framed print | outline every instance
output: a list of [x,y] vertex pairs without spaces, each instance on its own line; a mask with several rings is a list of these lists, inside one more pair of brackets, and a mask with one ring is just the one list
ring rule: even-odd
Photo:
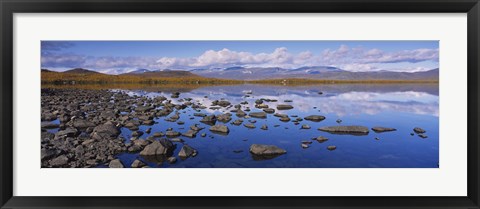
[[2,1],[1,148],[1,208],[139,208],[277,208],[333,208],[478,208],[478,102],[478,1],[338,1],[229,1],[113,1],[49,1]]

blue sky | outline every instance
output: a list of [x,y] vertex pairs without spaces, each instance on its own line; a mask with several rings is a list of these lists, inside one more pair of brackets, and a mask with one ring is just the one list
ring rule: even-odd
[[276,67],[295,68],[305,66],[320,65],[333,66],[352,71],[375,71],[380,70],[403,71],[420,71],[438,68],[438,41],[42,41],[42,68],[61,71],[77,67],[103,72],[116,74],[143,68],[154,70],[163,69],[186,70],[197,68],[217,68],[237,66],[254,67]]

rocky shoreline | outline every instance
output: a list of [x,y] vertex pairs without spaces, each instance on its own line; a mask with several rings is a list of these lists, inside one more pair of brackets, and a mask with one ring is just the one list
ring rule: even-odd
[[[143,160],[136,159],[131,165],[124,165],[116,156],[122,153],[138,153],[144,159],[151,162],[174,164],[180,159],[187,160],[202,154],[199,150],[185,142],[181,137],[193,138],[204,137],[211,133],[216,134],[227,135],[231,132],[229,127],[242,125],[245,129],[260,129],[266,131],[270,128],[265,124],[258,124],[256,120],[269,118],[283,122],[298,125],[304,120],[312,122],[320,122],[327,119],[323,115],[310,115],[302,118],[295,115],[288,115],[275,112],[279,110],[287,110],[294,109],[289,100],[279,101],[268,99],[255,99],[255,110],[247,107],[247,100],[236,105],[226,100],[215,100],[210,104],[203,104],[190,98],[183,98],[179,92],[171,93],[170,99],[163,96],[151,97],[131,95],[121,91],[70,89],[42,89],[41,106],[41,164],[43,168],[60,167],[81,168],[85,167],[136,168],[149,167]],[[255,144],[251,143],[249,151],[253,160],[268,160],[288,153],[288,150],[269,144]],[[170,127],[161,128],[165,131],[152,132],[152,128],[141,131],[139,127],[144,126],[152,127],[158,126],[156,121],[161,120],[180,125],[186,124],[179,119],[188,107],[196,112],[188,117],[192,120],[198,118],[200,123],[180,129],[174,129]],[[370,128],[363,126],[346,126],[338,125],[319,127],[320,131],[337,134],[368,135]],[[299,146],[306,149],[312,146],[312,140],[321,143],[329,140],[323,136],[319,136],[307,141],[302,141]],[[396,131],[395,128],[377,126],[370,129],[377,133]],[[411,134],[416,134],[422,138],[427,138],[426,131],[416,126]],[[207,114],[200,111],[208,108],[212,110],[225,110],[220,114]],[[127,140],[122,134],[122,129],[127,129],[132,132]],[[310,125],[302,124],[299,129],[311,129]],[[334,145],[330,145],[326,148],[331,151],[338,149]],[[174,156],[174,150],[181,150]],[[246,92],[246,98],[252,92]],[[143,134],[149,137],[142,138]]]

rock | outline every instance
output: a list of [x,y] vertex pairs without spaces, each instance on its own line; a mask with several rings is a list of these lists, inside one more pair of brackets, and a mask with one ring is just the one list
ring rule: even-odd
[[188,145],[184,145],[178,154],[179,157],[184,159],[189,157],[193,157],[197,155],[197,150],[196,150]]
[[265,108],[269,108],[270,107],[266,104],[259,104],[255,105],[256,108],[261,109]]
[[329,140],[328,139],[328,138],[322,136],[318,136],[320,137],[314,138],[312,139],[315,140],[320,143],[322,143]]
[[194,116],[199,117],[204,117],[207,115],[203,113],[194,113]]
[[373,131],[378,133],[385,132],[396,131],[396,130],[395,128],[381,127],[373,127],[372,129]]
[[69,161],[69,159],[64,155],[60,155],[62,156],[59,156],[55,158],[50,161],[50,166],[55,167],[63,167],[67,165]]
[[218,121],[226,123],[230,121],[231,119],[231,115],[229,114],[221,114],[217,116],[216,117]]
[[109,168],[124,168],[124,166],[120,160],[119,159],[115,159],[115,160],[110,161],[109,166]]
[[190,129],[197,132],[204,129],[204,128],[199,126],[196,124],[195,124],[191,126],[190,125]]
[[166,134],[164,134],[168,137],[177,137],[181,135],[181,133],[174,131],[166,131]]
[[189,130],[181,135],[192,138],[196,137],[196,134],[197,132],[193,130]]
[[179,138],[173,138],[169,140],[172,142],[182,143],[185,141],[183,139]]
[[147,165],[143,162],[137,159],[131,164],[131,168],[141,168]]
[[146,120],[141,123],[144,125],[154,125],[155,121],[153,120]]
[[229,106],[231,103],[229,101],[221,100],[217,102],[216,105],[220,106],[225,107]]
[[291,100],[284,100],[284,102],[294,102]]
[[420,137],[423,138],[428,138],[428,136],[422,133],[421,133],[417,135]]
[[166,139],[161,139],[159,140],[154,142],[146,146],[140,153],[140,155],[145,156],[165,155],[168,155],[172,153],[174,149],[174,146],[172,142]]
[[268,130],[268,126],[266,125],[262,125],[261,129],[264,130]]
[[310,129],[311,127],[309,125],[305,124],[301,126],[301,129]]
[[146,112],[151,110],[154,109],[153,107],[149,106],[137,106],[135,109],[136,112]]
[[67,137],[73,137],[77,135],[78,131],[77,129],[68,127],[67,129],[59,131],[56,133],[54,138],[55,140]]
[[283,122],[287,122],[291,120],[289,117],[281,117],[279,120]]
[[251,112],[253,113],[249,113],[249,116],[257,118],[267,118],[267,114],[264,112]]
[[152,129],[153,128],[147,128],[145,131],[145,133],[150,134]]
[[153,132],[153,137],[163,137],[165,134],[161,132],[155,132],[154,134]]
[[320,91],[320,92],[317,93],[320,95],[322,95],[324,93]]
[[109,122],[106,123],[101,125],[100,125],[94,128],[93,132],[90,136],[94,139],[100,140],[105,139],[112,139],[117,137],[120,133],[120,132],[116,126]]
[[206,133],[202,133],[201,136],[202,137],[206,137]]
[[177,158],[172,156],[172,157],[167,158],[167,162],[170,164],[172,164],[176,163],[177,159]]
[[215,124],[217,120],[215,115],[208,115],[210,116],[206,116],[201,119],[200,122],[210,125],[214,125]]
[[309,145],[307,144],[302,143],[301,146],[303,149],[309,148]]
[[42,148],[41,151],[41,159],[42,161],[51,159],[52,158],[56,155],[57,155],[57,151],[52,149],[50,149]]
[[141,131],[133,131],[131,135],[133,137],[139,137],[143,135],[143,132]]
[[243,125],[246,127],[252,129],[256,128],[257,127],[253,124],[251,123],[247,123]]
[[332,133],[346,134],[359,135],[366,135],[369,133],[369,129],[367,127],[363,126],[325,126],[327,127],[322,127],[318,128],[318,130]]
[[418,127],[416,127],[413,129],[415,133],[419,134],[420,133],[425,133],[427,132],[423,129]]
[[284,117],[288,117],[288,115],[286,114],[275,113],[274,116],[277,117],[283,118]]
[[336,146],[328,146],[327,149],[331,151],[335,150],[336,148]]
[[246,116],[246,113],[240,109],[238,111],[237,109],[236,116],[238,117],[242,117]]
[[263,156],[264,155],[281,155],[286,153],[286,150],[280,148],[274,145],[255,144],[253,144],[250,146],[250,150],[249,150],[252,154],[257,155]]
[[255,102],[255,104],[262,104],[263,102],[263,100],[257,99]]
[[337,119],[336,122],[340,124],[342,121],[341,119]]
[[306,120],[317,122],[319,122],[325,119],[325,117],[320,115],[311,115],[304,118]]
[[85,129],[89,127],[95,127],[95,124],[89,121],[82,119],[78,118],[74,118],[76,119],[73,119],[73,121],[71,121],[73,127],[77,128],[78,129]]
[[244,122],[242,121],[244,120],[238,119],[236,120],[231,124],[239,126],[240,125]]
[[270,114],[275,112],[275,109],[271,108],[264,108],[263,111]]
[[224,133],[229,133],[229,130],[227,126],[225,125],[215,125],[211,127],[210,128],[209,130],[213,132]]
[[284,104],[281,104],[277,105],[277,110],[286,110],[293,109],[293,106],[292,105]]
[[44,121],[46,122],[41,122],[41,128],[44,129],[54,129],[59,128],[59,124],[57,124],[50,122]]

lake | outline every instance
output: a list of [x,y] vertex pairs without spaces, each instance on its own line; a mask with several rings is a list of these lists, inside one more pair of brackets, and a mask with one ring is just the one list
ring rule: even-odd
[[[179,158],[173,165],[166,162],[153,162],[143,158],[137,153],[122,153],[116,156],[127,168],[135,159],[139,159],[151,167],[186,168],[439,168],[439,93],[437,84],[385,84],[379,85],[371,84],[347,84],[292,86],[248,85],[216,86],[181,89],[179,98],[171,98],[172,92],[180,89],[150,88],[143,90],[110,89],[113,91],[121,91],[133,96],[157,97],[163,95],[174,102],[184,98],[192,98],[192,102],[198,102],[209,108],[213,100],[228,100],[233,106],[245,101],[249,104],[242,105],[242,109],[249,107],[253,113],[263,110],[255,108],[255,101],[263,98],[265,104],[275,109],[275,113],[288,114],[292,120],[284,123],[272,114],[267,114],[267,119],[255,118],[243,119],[245,124],[254,119],[256,128],[248,128],[242,125],[237,126],[230,123],[239,118],[232,112],[232,120],[226,124],[231,132],[227,134],[217,134],[208,130],[209,125],[199,122],[202,118],[193,116],[197,111],[189,107],[179,111],[181,124],[165,121],[165,117],[156,118],[153,126],[138,126],[143,133],[148,128],[152,128],[151,134],[145,134],[140,138],[146,138],[156,132],[164,132],[169,128],[184,134],[191,125],[198,124],[206,129],[201,130],[195,138],[179,136],[184,142],[198,151],[198,155],[183,160]],[[359,125],[371,128],[377,126],[395,128],[396,131],[377,133],[371,130],[367,135],[334,134],[317,130],[320,126]],[[262,144],[275,145],[287,151],[287,153],[270,159],[257,159],[249,151],[251,144]],[[303,120],[296,126],[293,121],[298,117],[303,118],[310,115],[325,115],[325,120],[318,122]],[[230,112],[234,107],[215,110],[207,108],[198,112],[207,114],[218,114]],[[131,130],[121,127],[121,134],[128,144],[131,137]],[[420,137],[413,131],[413,127],[420,127],[425,130],[427,138]],[[294,107],[289,110],[276,110],[277,104],[288,104]],[[312,139],[321,136],[329,139],[322,143]],[[302,148],[302,141],[311,141],[307,148]],[[177,156],[181,145],[174,150],[173,156]],[[301,129],[301,125],[309,125],[311,129]],[[336,150],[328,150],[327,146],[336,146]],[[268,125],[268,130],[259,129],[263,125]],[[200,135],[206,133],[205,138]]]

